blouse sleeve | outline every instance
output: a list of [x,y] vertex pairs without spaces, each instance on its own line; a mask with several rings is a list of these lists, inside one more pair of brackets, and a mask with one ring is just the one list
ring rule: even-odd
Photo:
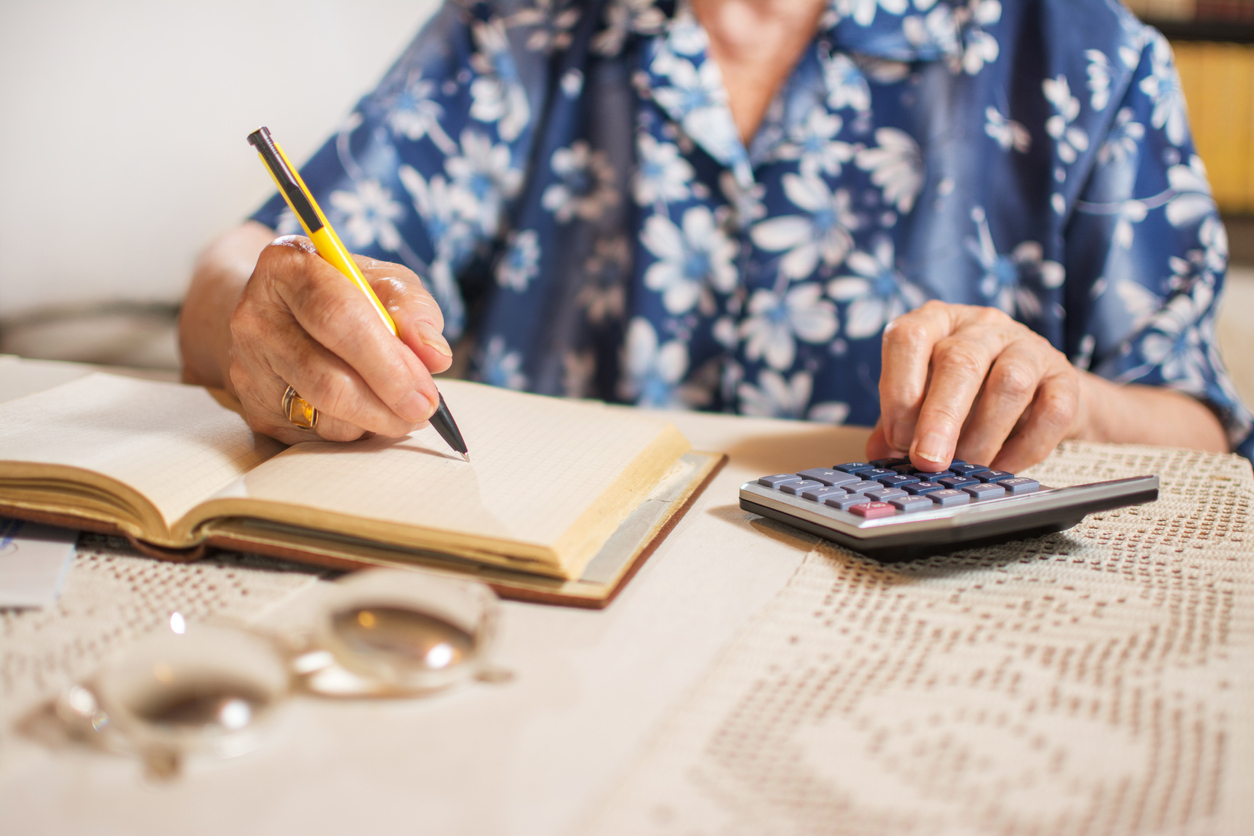
[[[301,169],[302,177],[349,248],[356,253],[405,264],[421,276],[444,311],[447,335],[454,340],[463,332],[468,299],[482,285],[500,239],[510,203],[520,191],[532,136],[532,111],[544,85],[542,62],[515,60],[529,52],[513,43],[526,34],[484,3],[464,4],[449,2],[431,18],[374,91],[364,96],[338,129]],[[299,225],[277,193],[251,217],[281,233],[300,233]]]
[[1239,397],[1218,352],[1215,329],[1216,310],[1227,264],[1227,240],[1200,158],[1195,154],[1180,84],[1168,43],[1158,32],[1146,28],[1143,50],[1125,55],[1134,69],[1101,139],[1094,168],[1067,227],[1068,345],[1077,365],[1116,381],[1169,387],[1190,394],[1211,406],[1224,424],[1233,450],[1254,458],[1251,414]]

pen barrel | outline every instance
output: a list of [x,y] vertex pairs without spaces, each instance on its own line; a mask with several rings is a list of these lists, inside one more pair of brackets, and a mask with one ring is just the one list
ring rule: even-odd
[[309,234],[320,256],[353,282],[364,295],[392,333],[397,336],[398,332],[394,322],[356,264],[347,250],[329,225],[323,227]]

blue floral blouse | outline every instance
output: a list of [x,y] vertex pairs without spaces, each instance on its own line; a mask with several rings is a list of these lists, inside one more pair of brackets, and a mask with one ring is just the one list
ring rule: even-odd
[[[1226,236],[1188,130],[1184,101],[1167,42],[1111,0],[832,0],[813,41],[777,95],[748,147],[740,140],[705,33],[684,0],[468,0],[447,3],[301,172],[352,250],[408,265],[425,279],[445,313],[449,339],[473,334],[472,376],[501,386],[655,406],[673,406],[869,425],[877,419],[881,332],[890,320],[930,299],[1000,308],[1043,335],[1079,367],[1119,381],[1171,386],[1212,404],[1242,454],[1254,455],[1250,413],[1240,402],[1216,349],[1213,318],[1227,260]],[[254,218],[284,233],[299,229],[276,196]]]

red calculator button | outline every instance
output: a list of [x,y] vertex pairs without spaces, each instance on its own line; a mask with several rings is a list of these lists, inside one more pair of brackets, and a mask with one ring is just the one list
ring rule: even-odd
[[874,501],[861,504],[855,505],[848,509],[850,513],[869,519],[890,516],[897,513],[897,509],[892,505],[886,502]]

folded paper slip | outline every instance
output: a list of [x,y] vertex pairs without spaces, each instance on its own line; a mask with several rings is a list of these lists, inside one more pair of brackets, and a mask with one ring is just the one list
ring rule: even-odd
[[441,381],[441,389],[471,448],[472,464],[462,461],[429,426],[402,439],[370,438],[347,444],[313,441],[287,447],[251,431],[228,395],[199,387],[96,374],[0,405],[0,514],[125,535],[148,553],[175,559],[199,558],[209,546],[245,550],[341,568],[371,565],[434,565],[444,570],[475,573],[507,595],[596,606],[608,601],[714,472],[723,457],[691,452],[689,442],[669,423],[622,408],[529,395],[461,381]]

